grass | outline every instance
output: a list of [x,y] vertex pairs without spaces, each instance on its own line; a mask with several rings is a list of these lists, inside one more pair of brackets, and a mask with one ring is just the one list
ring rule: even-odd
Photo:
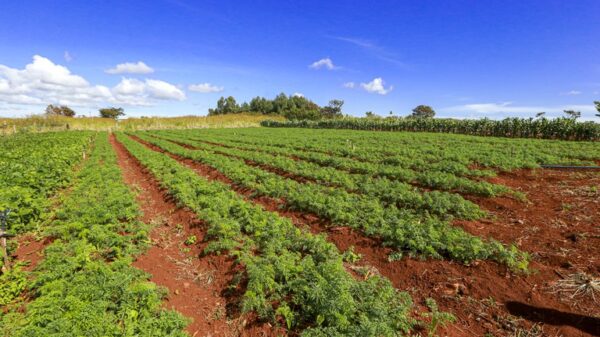
[[159,117],[129,118],[117,121],[110,119],[95,117],[78,117],[74,118],[58,116],[50,116],[38,115],[25,118],[0,118],[0,135],[6,135],[23,132],[39,132],[69,130],[89,130],[104,131],[127,130],[170,129],[218,128],[256,127],[259,126],[261,121],[274,118],[281,121],[286,120],[282,117],[269,116],[253,114],[233,114],[231,115],[205,116]]

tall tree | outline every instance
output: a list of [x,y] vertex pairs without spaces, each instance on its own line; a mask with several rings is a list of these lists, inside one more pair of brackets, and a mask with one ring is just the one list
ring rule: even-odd
[[330,100],[328,105],[326,106],[321,108],[321,114],[325,117],[334,117],[341,116],[342,114],[342,106],[344,105],[344,101],[343,100],[333,99],[335,100]]
[[412,114],[408,117],[415,118],[432,118],[435,116],[435,112],[433,108],[427,105],[419,105],[412,110]]
[[48,115],[64,116],[68,117],[72,117],[76,114],[74,110],[65,105],[53,105],[51,104],[46,107],[45,112]]
[[112,107],[108,108],[99,109],[99,113],[100,117],[105,118],[117,119],[121,116],[125,116],[123,108],[119,108]]
[[596,108],[598,112],[596,115],[598,117],[600,117],[600,101],[594,101],[594,103],[596,106]]
[[581,117],[581,113],[580,111],[570,110],[564,110],[564,113],[570,118],[575,120]]

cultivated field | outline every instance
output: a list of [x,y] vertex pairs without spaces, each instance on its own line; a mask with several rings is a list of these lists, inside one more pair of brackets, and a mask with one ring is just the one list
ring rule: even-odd
[[93,335],[170,336],[396,336],[404,335],[493,336],[591,336],[600,334],[600,259],[600,169],[545,169],[539,165],[597,166],[600,162],[600,143],[592,142],[500,138],[431,133],[275,128],[245,128],[99,132],[79,131],[17,134],[0,139],[0,210],[10,208],[9,230],[18,236],[9,239],[10,266],[4,265],[0,281],[0,331],[7,336]]

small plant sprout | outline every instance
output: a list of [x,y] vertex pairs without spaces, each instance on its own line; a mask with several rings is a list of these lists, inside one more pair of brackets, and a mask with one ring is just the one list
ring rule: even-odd
[[197,241],[197,237],[194,235],[190,235],[192,236],[188,236],[186,240],[184,242],[185,245],[192,245],[196,243]]

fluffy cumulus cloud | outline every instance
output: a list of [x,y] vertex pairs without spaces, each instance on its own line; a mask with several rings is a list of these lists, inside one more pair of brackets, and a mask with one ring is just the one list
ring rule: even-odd
[[201,93],[215,93],[222,92],[225,88],[221,86],[217,86],[209,83],[201,83],[199,84],[193,84],[188,86],[188,90]]
[[147,79],[143,81],[131,78],[123,78],[119,84],[113,88],[113,92],[117,101],[120,102],[126,102],[132,105],[150,105],[154,99],[159,100],[176,100],[181,101],[186,98],[185,93],[180,89],[174,85],[163,81],[151,79]]
[[185,100],[185,93],[174,85],[163,81],[151,79],[142,80],[123,78],[113,89],[103,85],[93,85],[81,76],[74,74],[66,67],[56,64],[44,57],[36,55],[31,63],[26,65],[24,69],[16,69],[0,64],[0,102],[7,104],[30,104],[34,105],[57,104],[91,107],[103,104],[115,104],[147,106],[152,105],[158,100]]
[[333,70],[338,68],[338,67],[334,65],[333,61],[329,58],[324,58],[317,61],[316,61],[309,65],[309,68],[314,69],[320,69],[324,68],[328,70]]
[[130,63],[130,62],[119,64],[112,68],[105,70],[106,73],[111,74],[146,74],[153,73],[154,69],[150,67],[143,62],[139,61],[136,63]]
[[393,90],[393,86],[389,86],[386,90],[384,80],[381,77],[375,78],[370,82],[366,83],[361,83],[361,88],[370,93],[374,93],[382,95],[386,95],[387,94]]

